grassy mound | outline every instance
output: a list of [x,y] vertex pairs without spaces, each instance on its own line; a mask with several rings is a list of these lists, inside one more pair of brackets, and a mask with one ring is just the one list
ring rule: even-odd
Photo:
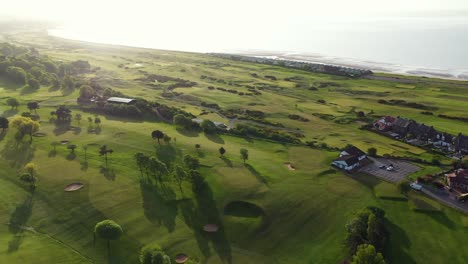
[[253,218],[262,217],[264,214],[263,209],[252,203],[247,202],[243,201],[233,201],[226,205],[224,209],[224,214],[230,216],[244,217]]

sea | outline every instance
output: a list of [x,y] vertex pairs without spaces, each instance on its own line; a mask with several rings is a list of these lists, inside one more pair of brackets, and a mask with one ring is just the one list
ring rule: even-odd
[[128,22],[117,27],[105,22],[103,26],[64,25],[48,30],[50,35],[63,38],[91,42],[138,47],[206,53],[211,52],[231,53],[273,58],[315,62],[329,64],[350,66],[369,69],[373,71],[444,78],[468,80],[468,16],[403,16],[401,17],[382,17],[369,19],[337,20],[309,20],[305,23],[286,23],[269,26],[264,24],[260,26],[241,24],[224,28],[205,25],[182,26],[158,25],[135,25]]

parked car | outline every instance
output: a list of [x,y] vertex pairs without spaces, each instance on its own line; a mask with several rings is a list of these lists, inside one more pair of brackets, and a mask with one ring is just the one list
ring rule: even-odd
[[385,169],[388,171],[394,171],[394,167],[393,166],[389,166]]
[[421,191],[423,187],[423,186],[417,183],[418,182],[414,182],[410,184],[410,187],[416,190]]
[[459,201],[463,203],[467,200],[468,200],[468,193],[466,193],[461,195],[457,198],[458,200]]
[[386,166],[384,165],[380,165],[379,168],[382,169],[386,169]]

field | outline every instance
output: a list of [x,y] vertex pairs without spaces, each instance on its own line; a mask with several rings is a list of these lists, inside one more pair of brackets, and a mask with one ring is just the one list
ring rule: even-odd
[[[345,225],[356,211],[371,205],[385,210],[391,237],[384,254],[389,263],[468,263],[468,252],[459,249],[468,239],[466,216],[414,192],[404,199],[394,185],[363,174],[351,176],[331,168],[330,163],[338,155],[337,151],[310,148],[302,144],[295,145],[229,135],[210,136],[183,131],[168,123],[101,115],[103,132],[89,135],[86,117],[95,115],[80,109],[76,102],[78,91],[66,94],[43,87],[32,94],[0,78],[0,113],[9,118],[27,111],[25,103],[32,100],[40,101],[41,130],[46,136],[33,138],[33,142],[16,142],[12,128],[0,141],[0,263],[138,263],[138,252],[143,246],[154,243],[160,245],[171,258],[182,252],[203,263],[338,263],[346,258],[346,250],[343,242],[346,234]],[[362,111],[371,116],[388,115],[408,117],[450,133],[468,132],[468,123],[441,118],[437,114],[468,117],[468,83],[418,78],[412,85],[383,80],[351,79],[265,65],[244,63],[200,54],[109,46],[56,39],[36,33],[7,34],[6,39],[18,45],[34,46],[39,52],[59,61],[86,60],[100,70],[87,76],[130,97],[140,97],[180,108],[197,116],[205,110],[209,114],[200,116],[214,121],[261,124],[245,120],[230,120],[216,110],[200,106],[200,102],[217,103],[222,110],[237,109],[257,110],[266,113],[265,121],[283,124],[282,131],[297,131],[303,134],[302,142],[314,141],[338,148],[350,143],[364,150],[374,146],[379,153],[418,157],[428,160],[437,157],[446,165],[450,160],[409,145],[360,129],[362,123],[356,119],[355,112]],[[174,181],[162,187],[154,188],[141,183],[139,170],[133,158],[136,151],[172,160],[190,153],[201,161],[201,172],[209,186],[200,197],[194,195],[188,182],[183,183],[183,195]],[[112,242],[111,257],[107,257],[105,241],[99,240],[93,245],[93,229],[96,222],[110,218],[122,226],[124,233],[120,240]],[[83,116],[83,121],[72,124],[80,129],[64,130],[48,121],[50,113],[61,103]],[[17,177],[19,169],[32,160],[38,167],[37,190],[32,194]],[[197,82],[193,87],[167,89],[169,84],[138,80],[146,76],[144,72]],[[423,115],[420,109],[378,103],[379,99],[400,99],[433,107],[434,116]],[[158,129],[177,140],[159,145],[151,138],[151,131]],[[103,144],[113,149],[107,168],[97,149]],[[216,222],[222,227],[216,235],[202,232],[202,225]],[[54,152],[51,143],[65,140],[78,145],[73,156],[64,144],[57,146]],[[84,189],[71,193],[64,192],[64,187],[73,182],[85,183]],[[8,97],[18,98],[22,104],[16,112],[4,103]],[[238,155],[241,148],[249,149],[249,159],[245,165]],[[262,94],[250,96],[238,94],[250,92],[246,86],[252,86]],[[297,114],[310,120],[302,122],[288,118],[289,114]],[[238,90],[237,94],[209,88],[211,86]],[[227,151],[224,159],[220,158],[218,150],[222,145]],[[427,167],[423,171],[438,172],[445,168]],[[288,170],[284,162],[292,163],[297,170]],[[83,148],[87,145],[86,160]],[[167,96],[168,91],[178,94]],[[275,76],[275,80],[264,76]]]

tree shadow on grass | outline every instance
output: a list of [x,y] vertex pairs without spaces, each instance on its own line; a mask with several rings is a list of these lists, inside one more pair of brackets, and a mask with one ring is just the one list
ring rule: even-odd
[[392,261],[392,263],[414,264],[417,262],[410,256],[405,252],[410,249],[411,245],[411,241],[405,231],[398,226],[391,222],[386,219],[385,224],[390,235],[383,252],[384,255]]
[[228,167],[233,167],[233,164],[231,160],[224,156],[219,157],[223,160]]
[[28,86],[25,86],[22,90],[21,88],[21,93],[19,94],[23,95],[30,94],[36,92],[37,90],[32,88]]
[[266,178],[267,177],[262,176],[254,167],[247,163],[243,165],[256,177],[258,181],[268,186],[268,182]]
[[10,253],[18,250],[22,242],[22,236],[23,228],[26,224],[32,214],[32,196],[28,196],[22,203],[18,205],[10,216],[9,225],[9,232],[15,235],[11,241],[9,241],[8,248],[8,252]]
[[6,134],[6,130],[5,132],[0,132],[0,141],[1,141],[5,138]]
[[156,151],[156,157],[161,161],[166,164],[167,167],[170,168],[172,164],[177,158],[180,154],[176,147],[171,144],[160,144],[162,145],[158,145],[155,147]]
[[76,154],[74,153],[69,153],[66,157],[67,160],[71,161],[75,159],[76,158]]
[[142,194],[143,200],[143,205],[144,213],[147,219],[153,223],[156,223],[160,225],[164,225],[168,230],[169,232],[173,232],[176,224],[175,221],[177,214],[178,214],[177,201],[175,201],[175,194],[170,188],[158,189],[152,184],[142,180],[140,182],[140,189]]
[[68,123],[55,123],[55,127],[53,131],[53,133],[57,136],[64,134],[70,130],[70,124]]
[[[180,207],[186,224],[193,230],[200,250],[206,257],[210,255],[208,244],[209,241],[218,255],[224,263],[232,263],[232,249],[225,233],[220,213],[217,208],[210,186],[204,181],[196,194],[196,208],[191,201],[185,203]],[[203,226],[207,224],[216,224],[219,228],[217,232],[209,233],[203,231]]]
[[189,137],[199,137],[199,133],[200,133],[199,131],[183,129],[184,128],[177,127],[176,130],[178,133],[184,136]]
[[83,171],[87,171],[87,170],[89,166],[88,162],[86,161],[83,162],[79,164],[81,165],[80,169]]
[[106,167],[101,167],[100,172],[106,179],[110,181],[114,181],[116,177],[116,174],[114,170],[110,168]]
[[213,133],[211,134],[205,133],[205,137],[211,141],[215,143],[222,144],[226,143],[225,142],[218,134]]
[[15,140],[9,140],[5,145],[4,149],[0,153],[3,158],[8,161],[10,166],[16,168],[21,168],[27,163],[31,161],[34,155],[35,147],[27,142]]
[[429,216],[431,218],[437,222],[445,226],[450,229],[455,229],[456,225],[451,219],[447,217],[447,216],[444,212],[440,211],[427,211],[415,210],[415,212]]
[[18,110],[16,109],[10,109],[5,111],[4,111],[2,115],[2,116],[7,118],[10,117],[14,116],[14,115],[18,114]]

